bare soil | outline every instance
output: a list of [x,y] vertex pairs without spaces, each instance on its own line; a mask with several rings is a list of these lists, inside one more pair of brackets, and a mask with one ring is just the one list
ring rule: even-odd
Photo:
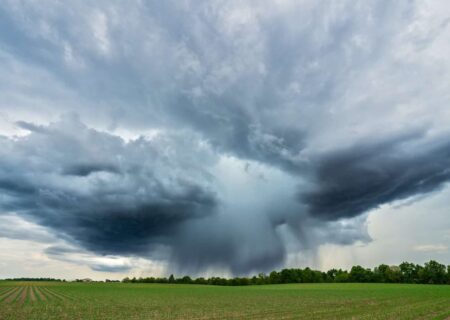
[[42,301],[46,301],[47,299],[43,293],[42,293],[38,287],[35,287],[36,294],[38,298]]
[[34,287],[30,287],[29,292],[30,300],[31,302],[35,302],[36,300],[36,296],[34,290],[35,288]]

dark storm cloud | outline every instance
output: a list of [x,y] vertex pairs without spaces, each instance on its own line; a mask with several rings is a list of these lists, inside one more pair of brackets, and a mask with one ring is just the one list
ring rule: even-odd
[[14,179],[6,177],[1,179],[0,180],[0,188],[3,192],[13,194],[33,194],[36,190],[32,185],[27,183],[27,182],[22,181],[18,181]]
[[233,222],[228,216],[214,217],[203,220],[189,222],[186,228],[174,236],[174,245],[171,258],[174,264],[171,268],[178,273],[182,272],[195,273],[205,268],[205,266],[228,270],[237,275],[247,274],[251,271],[268,271],[279,266],[286,256],[286,250],[280,237],[276,234],[275,227],[268,222],[266,218],[267,212],[261,211],[258,216],[247,221],[244,217],[236,217]]
[[[94,252],[105,254],[148,254],[156,246],[168,243],[168,237],[187,221],[215,214],[216,196],[210,185],[207,175],[186,157],[182,159],[171,153],[167,144],[177,144],[169,138],[149,141],[142,138],[127,143],[119,138],[87,128],[75,118],[69,117],[38,132],[34,130],[27,136],[9,141],[3,145],[0,162],[0,189],[3,195],[0,199],[0,206],[5,210],[13,211],[53,230],[58,234],[71,238],[80,245]],[[176,152],[182,152],[180,147]]]
[[[170,242],[167,237],[174,233],[186,220],[198,218],[214,213],[214,201],[210,199],[197,199],[193,198],[188,200],[176,199],[164,199],[169,203],[161,203],[137,204],[130,206],[125,206],[115,201],[105,202],[101,205],[95,200],[93,204],[91,198],[98,196],[94,194],[88,199],[76,198],[74,203],[64,203],[66,196],[60,199],[51,201],[43,201],[40,210],[29,211],[30,215],[44,225],[71,236],[84,247],[94,252],[105,254],[148,254],[159,244],[166,244]],[[76,204],[81,202],[89,203],[82,205]],[[47,214],[43,214],[47,210]]]
[[359,144],[352,147],[326,154],[316,160],[314,190],[301,195],[301,201],[308,205],[310,214],[323,219],[330,220],[353,217],[386,203],[434,191],[450,180],[450,142],[448,137],[431,140],[421,140],[413,133],[411,136],[394,137],[385,142]]
[[86,176],[96,172],[102,172],[119,173],[118,169],[112,165],[104,164],[98,164],[93,163],[89,164],[75,164],[70,166],[66,168],[64,168],[63,173],[69,175],[82,176]]
[[[276,226],[269,217],[270,211],[279,218],[280,208],[267,209],[263,205],[257,213],[250,207],[248,212],[239,207],[226,209],[223,200],[217,192],[219,183],[212,173],[218,161],[210,146],[189,135],[174,135],[159,134],[151,139],[140,138],[126,142],[116,136],[87,128],[77,117],[70,115],[37,131],[34,125],[21,126],[32,131],[27,135],[4,141],[0,163],[0,186],[3,196],[0,200],[0,205],[3,210],[14,212],[53,231],[55,235],[78,248],[70,249],[53,246],[45,251],[48,256],[61,261],[76,261],[71,255],[78,255],[81,249],[101,255],[141,256],[154,259],[168,259],[173,262],[172,270],[180,272],[197,272],[211,266],[238,274],[244,274],[252,270],[269,270],[277,266],[285,259],[286,253],[282,240],[275,230]],[[124,271],[127,267],[87,263],[94,271]],[[233,203],[247,202],[247,194],[236,194]],[[272,206],[280,200],[271,198],[271,191],[265,201]]]

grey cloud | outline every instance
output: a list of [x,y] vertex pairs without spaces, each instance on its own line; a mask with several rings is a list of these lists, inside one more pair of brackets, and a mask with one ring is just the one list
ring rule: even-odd
[[68,175],[83,176],[87,176],[91,174],[92,173],[98,172],[102,172],[119,173],[119,170],[115,166],[106,164],[98,164],[93,163],[89,164],[75,164],[63,169],[63,173]]
[[[117,126],[140,128],[163,126],[191,128],[226,152],[296,170],[302,165],[296,161],[305,145],[305,136],[316,119],[327,114],[328,104],[345,92],[345,75],[355,69],[364,71],[385,51],[385,42],[380,33],[386,28],[399,29],[408,21],[409,13],[403,1],[387,12],[385,2],[364,6],[354,6],[352,2],[344,2],[339,6],[327,6],[320,3],[315,6],[286,4],[291,6],[291,10],[283,12],[283,6],[253,1],[243,4],[239,1],[208,3],[189,2],[182,4],[150,1],[145,3],[130,3],[125,11],[119,3],[99,4],[93,7],[77,3],[75,10],[49,3],[53,10],[43,10],[31,4],[5,6],[4,10],[15,30],[21,37],[20,45],[11,40],[3,39],[14,49],[34,45],[37,38],[42,49],[30,56],[27,50],[18,50],[22,59],[50,71],[55,79],[65,82],[86,100],[69,108],[80,113],[83,118],[101,118]],[[73,73],[64,61],[63,52],[68,44],[77,49],[87,67]],[[96,38],[92,29],[101,17],[106,21],[107,40],[110,45],[110,56],[104,57],[97,47],[102,41]],[[358,34],[364,35],[371,49],[367,53],[351,41]],[[313,33],[297,21],[311,18]],[[383,28],[361,17],[367,16],[383,23]],[[47,21],[49,31],[39,26],[41,20]],[[28,18],[25,22],[19,12],[28,12]],[[92,113],[92,101],[96,111]],[[128,12],[117,16],[117,12]]]
[[[69,117],[61,122],[50,125],[42,132],[34,132],[15,141],[9,141],[3,146],[0,164],[0,188],[6,196],[1,198],[0,204],[3,209],[13,211],[54,230],[59,234],[69,237],[89,250],[103,254],[150,254],[152,246],[166,244],[170,235],[186,221],[214,214],[217,203],[216,196],[209,180],[209,176],[187,157],[178,157],[169,154],[174,143],[156,138],[151,141],[140,139],[125,143],[122,139],[87,128],[75,118]],[[195,145],[190,145],[189,153],[194,153]],[[79,162],[88,163],[80,168]]]
[[171,259],[175,264],[171,267],[177,272],[187,272],[194,274],[202,270],[206,267],[229,271],[234,274],[247,274],[252,271],[268,271],[280,266],[286,257],[287,251],[282,240],[276,232],[274,227],[267,219],[267,212],[260,212],[259,216],[254,219],[248,219],[244,217],[238,217],[234,219],[229,216],[224,216],[204,221],[193,221],[175,237],[177,245],[173,247]]
[[129,271],[132,267],[130,266],[114,266],[99,264],[92,264],[94,265],[90,265],[90,268],[95,271],[104,272],[125,272]]
[[312,191],[303,193],[300,197],[302,202],[308,205],[310,213],[314,216],[333,220],[345,217],[353,217],[383,204],[417,195],[421,195],[437,190],[450,180],[450,139],[446,137],[431,140],[415,139],[411,137],[405,136],[392,138],[381,143],[367,143],[329,153],[317,159],[315,180]]
[[69,246],[53,245],[45,249],[45,254],[49,255],[50,256],[60,256],[64,255],[68,253],[78,253],[81,251],[80,250]]
[[[292,231],[308,239],[312,246],[329,241],[343,241],[312,230],[322,223],[303,216],[301,208],[289,192],[280,198],[267,191],[264,199],[254,198],[249,206],[247,197],[255,197],[256,190],[234,195],[231,204],[221,197],[219,177],[212,175],[218,160],[210,147],[189,136],[162,133],[149,140],[142,138],[126,142],[116,136],[90,129],[73,116],[67,116],[59,122],[53,123],[38,132],[32,131],[29,135],[5,141],[0,164],[1,189],[6,196],[1,198],[0,205],[2,209],[15,212],[22,217],[36,222],[48,228],[65,241],[94,254],[105,255],[140,256],[156,259],[169,259],[173,264],[171,268],[179,272],[197,272],[212,267],[238,274],[245,274],[251,271],[267,271],[282,264],[288,253],[284,239],[277,231],[278,225],[289,225]],[[70,255],[76,255],[79,249],[69,249],[52,246],[45,251],[50,257],[64,261],[73,261]],[[89,174],[67,174],[66,168],[77,167],[80,163],[89,163]],[[87,263],[94,270],[123,271],[125,267]],[[352,235],[352,239],[362,238],[353,231],[341,230],[342,238]],[[259,183],[259,177],[249,177]],[[110,166],[118,170],[104,170]],[[242,175],[246,171],[243,164]]]
[[3,177],[5,178],[0,179],[0,189],[5,192],[15,194],[33,194],[36,190],[33,186],[24,182],[17,181],[13,179],[7,177]]
[[45,129],[43,126],[39,126],[29,122],[23,121],[17,121],[16,124],[19,127],[27,130],[32,132],[36,132],[45,133]]
[[6,214],[4,215],[0,215],[0,237],[11,239],[22,240],[27,240],[35,242],[44,243],[51,243],[55,241],[55,237],[46,229],[27,222],[16,215],[10,214]]
[[[436,135],[425,138],[413,132],[416,126],[426,126],[438,133],[448,130],[450,73],[446,6],[426,9],[414,1],[340,2],[302,1],[170,1],[74,3],[69,7],[56,2],[43,3],[7,1],[0,6],[0,107],[20,128],[31,132],[26,137],[0,138],[0,206],[47,226],[87,249],[100,254],[134,254],[170,257],[178,267],[197,270],[214,266],[238,273],[268,269],[283,264],[294,239],[310,249],[328,242],[348,244],[358,240],[369,241],[362,214],[384,203],[435,191],[448,180],[448,138]],[[227,156],[264,166],[264,180],[224,200],[228,189],[238,188],[235,181],[224,187],[219,180],[237,171],[215,174],[213,167]],[[152,129],[163,133],[151,139],[139,138],[126,142],[117,136],[122,130],[136,136]],[[66,112],[76,112],[87,125],[71,117],[47,126],[33,123],[46,123]],[[263,183],[275,191],[256,196],[251,193]],[[276,197],[275,190],[282,189],[289,179],[298,183]],[[269,173],[281,171],[284,178],[273,182]],[[342,225],[340,219],[357,217],[355,223]],[[280,231],[293,233],[293,239],[285,239]],[[229,209],[230,202],[243,205]]]
[[65,262],[68,262],[80,265],[88,265],[93,271],[104,272],[126,272],[132,269],[132,265],[128,263],[117,261],[117,258],[109,256],[107,257],[106,261],[101,262],[101,259],[96,258],[95,256],[86,251],[81,248],[77,248],[72,246],[64,245],[52,245],[44,250],[44,252],[49,258]]

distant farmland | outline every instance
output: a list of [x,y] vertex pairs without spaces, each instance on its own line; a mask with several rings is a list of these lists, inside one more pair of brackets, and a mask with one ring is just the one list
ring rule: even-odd
[[229,287],[197,285],[146,284],[100,283],[15,282],[14,282],[5,281],[0,283],[0,319],[118,319],[122,320],[129,319],[450,319],[450,286],[446,285],[376,284],[299,284]]

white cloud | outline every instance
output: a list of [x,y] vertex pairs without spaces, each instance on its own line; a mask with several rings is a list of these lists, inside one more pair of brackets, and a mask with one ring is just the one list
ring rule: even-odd
[[441,244],[426,244],[422,245],[417,245],[413,247],[413,250],[423,252],[429,252],[444,253],[448,252],[448,246]]
[[105,13],[99,11],[95,11],[92,15],[91,22],[91,26],[93,34],[97,42],[98,50],[99,48],[100,53],[107,55],[110,53],[111,46],[110,41],[108,27],[108,18]]

